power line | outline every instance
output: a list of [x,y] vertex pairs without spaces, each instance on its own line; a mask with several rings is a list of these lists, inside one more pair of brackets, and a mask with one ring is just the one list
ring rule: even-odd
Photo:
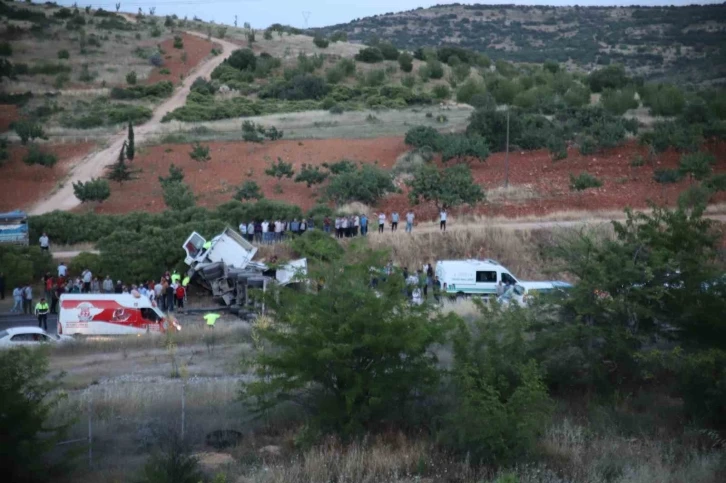
[[308,27],[308,21],[311,14],[311,12],[309,11],[303,11],[302,13],[304,20],[304,28],[307,29]]

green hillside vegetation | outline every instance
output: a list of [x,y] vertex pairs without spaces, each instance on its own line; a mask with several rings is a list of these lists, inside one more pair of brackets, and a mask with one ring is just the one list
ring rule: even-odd
[[467,5],[453,4],[357,19],[351,22],[314,30],[316,35],[330,35],[334,32],[344,32],[350,41],[372,43],[380,39],[389,41],[398,47],[412,50],[424,46],[454,45],[485,53],[494,60],[505,59],[510,61],[542,63],[550,59],[562,63],[569,62],[585,70],[613,63],[623,63],[632,74],[647,78],[697,82],[723,78],[726,74],[726,53],[723,41],[726,24],[726,5],[674,7],[637,7],[619,8],[597,7],[563,7],[496,5]]
[[[80,129],[115,126],[129,121],[139,122],[149,118],[153,105],[171,94],[178,79],[170,79],[145,86],[144,81],[155,68],[163,67],[167,54],[158,46],[165,40],[173,37],[173,28],[183,26],[184,21],[144,15],[131,22],[123,15],[101,9],[62,7],[50,2],[42,4],[0,2],[0,18],[4,20],[5,27],[0,35],[0,81],[3,92],[18,93],[25,91],[26,95],[3,94],[0,102],[20,105],[22,116],[33,119],[49,128],[58,127]],[[84,89],[84,96],[74,95],[69,90]]]

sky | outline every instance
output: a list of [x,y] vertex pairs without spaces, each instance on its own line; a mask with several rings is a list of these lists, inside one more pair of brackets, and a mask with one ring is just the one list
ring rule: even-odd
[[428,1],[424,0],[93,0],[87,1],[59,0],[58,4],[69,5],[76,3],[80,6],[90,5],[94,8],[103,8],[107,10],[115,10],[115,2],[120,1],[122,11],[136,12],[140,6],[147,13],[150,6],[156,8],[155,15],[167,15],[176,14],[182,18],[186,16],[191,19],[196,16],[204,20],[232,25],[237,14],[239,27],[248,22],[255,28],[265,28],[274,22],[302,28],[306,26],[303,11],[309,12],[308,27],[319,27],[348,22],[355,19],[384,13],[410,10],[420,7],[427,7],[438,4],[459,3],[540,5],[620,6],[633,5],[652,6],[659,5],[718,4],[724,0],[644,0],[636,1],[614,0],[507,0],[467,2],[463,1],[445,0]]

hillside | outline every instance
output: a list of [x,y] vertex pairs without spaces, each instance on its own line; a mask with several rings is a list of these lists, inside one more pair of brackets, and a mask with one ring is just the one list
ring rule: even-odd
[[698,82],[722,80],[726,77],[726,54],[724,43],[726,24],[726,5],[640,8],[580,7],[536,7],[505,5],[464,5],[455,4],[357,19],[349,23],[330,26],[317,31],[325,36],[337,31],[345,32],[351,41],[369,42],[375,39],[389,40],[398,47],[413,50],[422,46],[436,46],[455,44],[483,52],[492,58],[518,62],[541,62],[552,60],[562,63],[570,62],[584,69],[611,63],[623,63],[633,74],[656,80],[665,79],[683,82]]

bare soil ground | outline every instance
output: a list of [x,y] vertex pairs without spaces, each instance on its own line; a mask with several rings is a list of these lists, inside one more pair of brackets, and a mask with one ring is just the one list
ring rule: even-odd
[[[492,193],[492,202],[483,204],[474,210],[462,210],[462,214],[510,217],[519,217],[571,210],[588,211],[619,210],[625,207],[645,208],[649,201],[674,205],[679,194],[691,184],[688,180],[669,185],[658,184],[653,179],[653,168],[675,168],[680,155],[672,151],[659,156],[653,162],[639,167],[629,166],[633,156],[647,154],[635,141],[602,154],[583,156],[571,148],[567,160],[553,162],[546,150],[509,153],[509,189],[503,190],[505,174],[505,154],[495,153],[483,163],[471,163],[474,179]],[[346,158],[367,163],[376,163],[384,169],[392,168],[397,157],[407,149],[401,136],[371,139],[285,140],[260,144],[237,142],[214,142],[209,144],[211,160],[205,163],[194,162],[189,156],[190,146],[185,144],[150,146],[133,162],[144,170],[139,180],[119,186],[114,185],[111,198],[95,210],[104,213],[122,213],[138,210],[161,211],[165,208],[157,176],[166,175],[172,162],[184,170],[187,181],[198,196],[200,205],[212,207],[232,199],[237,186],[247,180],[256,180],[267,198],[282,200],[307,209],[316,204],[315,189],[289,180],[281,181],[282,193],[275,193],[276,180],[264,174],[265,166],[279,157],[293,164],[297,171],[303,163],[318,165]],[[579,192],[570,191],[570,174],[577,175],[586,171],[603,181],[602,187]],[[405,191],[401,194],[389,196],[380,204],[380,208],[405,212],[410,206]],[[717,156],[716,172],[726,172],[726,143],[717,143],[706,147]],[[419,219],[432,219],[437,215],[434,206],[420,206],[414,209]],[[715,201],[726,200],[722,193]],[[399,180],[399,185],[404,188],[403,180]]]
[[9,130],[12,123],[19,118],[19,111],[16,105],[0,105],[0,132],[4,132]]
[[29,166],[23,162],[23,158],[27,152],[27,148],[17,145],[12,145],[9,149],[10,156],[2,170],[2,176],[0,176],[0,211],[8,211],[28,207],[44,194],[51,194],[60,180],[64,179],[75,162],[85,156],[96,146],[92,143],[79,143],[75,144],[53,145],[44,145],[41,149],[57,154],[59,161],[52,169],[37,165]]
[[[175,83],[187,76],[210,54],[215,44],[198,36],[185,33],[177,33],[183,39],[184,49],[177,49],[173,47],[174,42],[173,38],[163,41],[160,45],[162,49],[165,53],[163,66],[154,68],[150,73],[146,80],[147,85],[164,80],[169,80]],[[182,55],[185,51],[187,56],[186,61],[183,60]],[[169,74],[160,73],[162,69],[167,69]]]
[[[35,197],[28,197],[39,201],[29,210],[34,214],[39,214],[57,210],[71,210],[80,204],[73,193],[72,182],[87,181],[92,178],[102,176],[106,167],[115,161],[126,137],[126,131],[122,130],[109,139],[106,147],[87,156],[81,161],[74,164],[71,176],[62,187],[50,196],[43,199],[40,190],[35,190]],[[152,119],[135,130],[137,144],[141,145],[148,133],[155,130],[165,113],[184,104],[192,83],[194,76],[185,78],[180,88],[176,90],[172,96],[155,109]],[[224,50],[224,54],[209,59],[197,67],[195,73],[199,76],[209,76],[212,70],[217,66],[237,47],[233,44],[222,40],[216,40]]]

